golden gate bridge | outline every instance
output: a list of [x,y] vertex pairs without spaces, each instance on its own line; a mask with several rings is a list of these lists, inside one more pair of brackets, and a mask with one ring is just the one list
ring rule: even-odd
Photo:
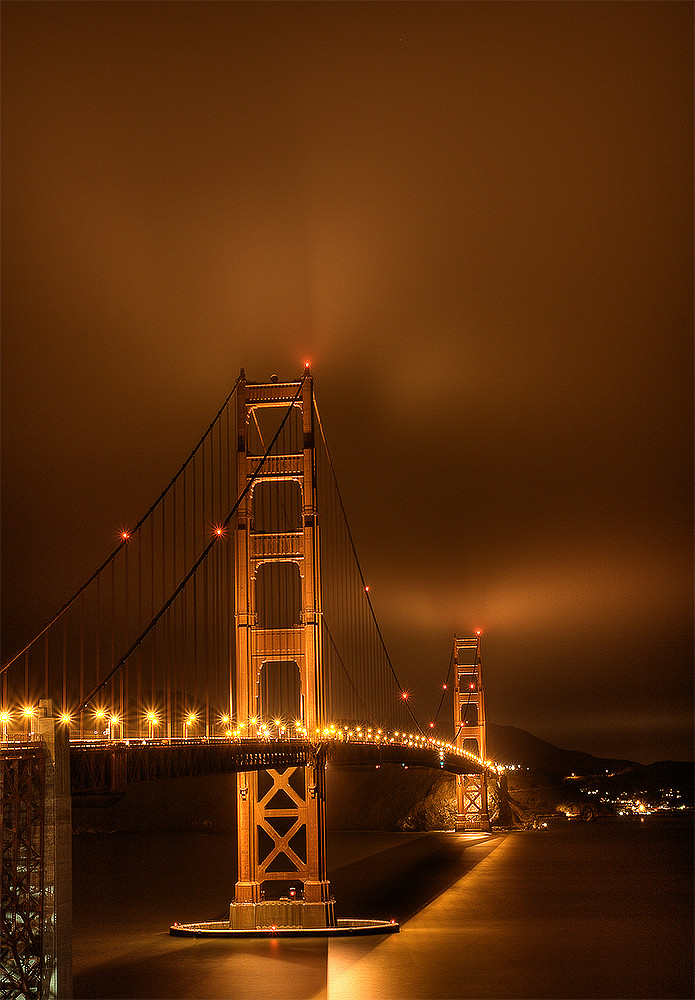
[[[224,771],[237,773],[238,876],[229,925],[245,929],[277,923],[277,904],[291,882],[298,889],[292,920],[306,927],[335,927],[325,856],[325,766],[328,759],[343,765],[391,762],[446,769],[457,774],[458,829],[490,830],[486,784],[497,768],[486,757],[480,635],[455,640],[439,709],[454,671],[454,739],[445,742],[421,727],[387,650],[353,540],[315,398],[313,378],[308,364],[298,382],[253,383],[242,372],[210,425],[161,494],[136,524],[122,527],[116,548],[36,636],[2,665],[0,723],[5,764],[38,736],[43,717],[53,717],[59,737],[69,742],[72,795],[122,795],[130,782]],[[17,829],[4,826],[3,857],[18,853]],[[3,803],[9,786],[19,795],[19,770],[4,781]]]

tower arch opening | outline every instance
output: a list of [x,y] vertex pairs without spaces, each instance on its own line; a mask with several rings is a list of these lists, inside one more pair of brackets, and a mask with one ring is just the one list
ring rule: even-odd
[[251,531],[255,534],[273,534],[299,532],[302,530],[302,493],[300,485],[297,480],[287,480],[260,482],[254,486],[251,509]]
[[[283,421],[287,410],[287,403],[273,405],[257,405],[249,407],[247,454],[251,456],[260,456],[264,454]],[[294,405],[270,452],[271,455],[299,455],[303,449],[303,433],[302,412],[300,407]]]
[[266,629],[285,629],[299,626],[301,622],[302,587],[299,566],[293,561],[263,562],[258,569],[255,582],[255,601],[258,627]]
[[300,670],[296,661],[290,660],[267,661],[262,664],[259,676],[258,701],[258,713],[260,718],[265,721],[281,720],[288,728],[297,720],[303,719]]

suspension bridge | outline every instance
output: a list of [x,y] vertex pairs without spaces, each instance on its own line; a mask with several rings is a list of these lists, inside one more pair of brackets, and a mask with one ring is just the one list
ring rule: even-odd
[[[342,765],[397,763],[443,769],[457,774],[458,829],[490,830],[486,788],[497,769],[486,757],[484,700],[479,635],[455,640],[438,710],[453,690],[454,738],[446,742],[420,726],[387,650],[353,540],[315,398],[313,378],[308,364],[298,382],[253,383],[241,374],[211,424],[163,491],[138,522],[122,529],[116,548],[36,636],[2,665],[0,722],[4,763],[3,808],[10,817],[24,795],[32,802],[31,769],[20,763],[22,746],[35,744],[51,719],[56,743],[69,746],[70,793],[74,796],[120,796],[132,782],[228,771],[237,774],[238,875],[229,925],[243,929],[276,924],[290,884],[295,894],[292,923],[330,929],[335,921],[326,868],[325,767],[329,760]],[[22,851],[32,853],[32,833],[21,833],[19,819],[3,826],[3,929],[22,907],[5,883],[5,871],[22,869]],[[32,924],[27,910],[22,927]]]

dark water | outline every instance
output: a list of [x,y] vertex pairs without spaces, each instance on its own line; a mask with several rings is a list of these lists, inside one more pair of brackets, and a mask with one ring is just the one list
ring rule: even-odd
[[83,835],[74,838],[74,997],[107,998],[329,998],[333,1000],[379,1000],[389,998],[691,997],[693,993],[693,860],[691,824],[648,817],[644,823],[629,821],[551,825],[547,831],[493,836],[487,841],[456,834],[331,834],[329,841],[332,887],[340,916],[396,918],[402,923],[400,935],[358,939],[214,940],[171,938],[167,934],[170,923],[219,918],[226,911],[235,879],[234,837],[202,834],[139,834]]

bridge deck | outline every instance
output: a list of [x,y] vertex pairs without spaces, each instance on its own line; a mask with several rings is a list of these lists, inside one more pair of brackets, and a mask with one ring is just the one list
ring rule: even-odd
[[483,762],[431,742],[369,741],[328,739],[315,742],[304,739],[211,739],[182,740],[70,741],[71,787],[72,795],[124,794],[128,784],[152,780],[312,765],[320,761],[342,766],[396,764],[445,770],[457,774],[481,773],[489,768]]

